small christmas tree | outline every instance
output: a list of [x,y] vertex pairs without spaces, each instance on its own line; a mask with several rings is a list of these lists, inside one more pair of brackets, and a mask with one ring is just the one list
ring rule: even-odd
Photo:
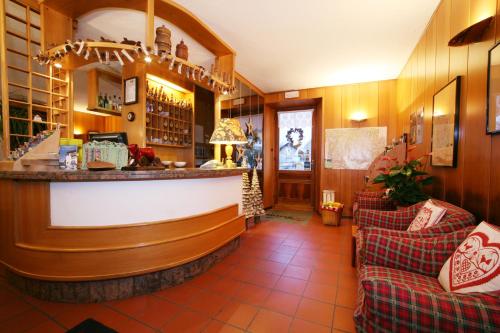
[[265,215],[265,211],[263,206],[262,195],[260,188],[257,172],[257,169],[254,167],[253,171],[251,192],[252,196],[253,216],[258,216]]
[[246,218],[249,218],[253,216],[253,212],[252,193],[251,187],[248,175],[248,173],[244,172],[242,176],[242,198],[243,214],[244,212]]

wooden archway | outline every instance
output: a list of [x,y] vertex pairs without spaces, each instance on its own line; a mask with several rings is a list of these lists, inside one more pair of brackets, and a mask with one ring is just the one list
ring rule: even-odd
[[218,56],[235,55],[234,50],[220,38],[211,29],[192,13],[185,8],[170,0],[92,0],[78,1],[56,0],[41,0],[40,5],[44,5],[72,19],[75,19],[91,11],[104,8],[122,8],[143,11],[148,15],[147,35],[146,42],[154,40],[154,26],[152,18],[156,16],[168,21],[180,28],[211,52]]

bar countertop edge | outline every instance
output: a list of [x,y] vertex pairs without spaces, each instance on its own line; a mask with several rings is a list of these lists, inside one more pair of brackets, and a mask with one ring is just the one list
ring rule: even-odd
[[100,171],[91,171],[87,170],[67,171],[62,170],[46,171],[0,171],[0,179],[5,179],[29,181],[79,182],[92,181],[121,181],[144,180],[160,180],[183,179],[215,178],[237,176],[248,170],[243,168],[233,169],[210,169],[188,168],[178,169],[154,170],[122,171],[118,170]]

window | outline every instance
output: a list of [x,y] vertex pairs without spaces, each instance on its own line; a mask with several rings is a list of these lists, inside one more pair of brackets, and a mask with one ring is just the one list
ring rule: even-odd
[[279,142],[279,170],[298,170],[311,171],[311,150],[312,128],[312,120],[313,110],[302,110],[300,111],[286,111],[278,112]]

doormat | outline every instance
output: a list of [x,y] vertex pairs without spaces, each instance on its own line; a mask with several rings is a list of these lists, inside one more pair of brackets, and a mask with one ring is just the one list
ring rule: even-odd
[[280,222],[298,224],[307,224],[312,217],[313,213],[312,211],[301,211],[281,210],[277,210],[271,209],[266,211],[266,215],[262,216],[261,219],[262,222]]
[[91,318],[88,318],[76,326],[66,332],[67,333],[119,333],[115,330],[110,328]]

